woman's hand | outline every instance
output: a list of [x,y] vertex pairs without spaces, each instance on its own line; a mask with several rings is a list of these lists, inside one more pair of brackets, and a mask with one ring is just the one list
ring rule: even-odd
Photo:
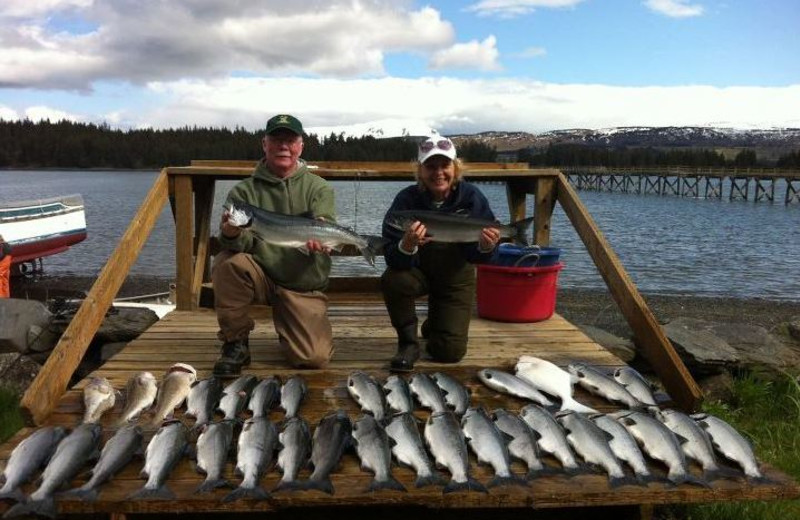
[[487,228],[482,229],[481,235],[479,239],[479,250],[486,252],[493,250],[498,243],[500,239],[500,231],[496,228]]
[[424,224],[416,220],[405,232],[401,242],[401,246],[404,251],[410,252],[414,251],[417,247],[427,243],[432,239],[426,237],[427,229]]
[[230,214],[228,210],[224,210],[222,214],[220,228],[221,233],[225,238],[232,239],[236,238],[240,235],[242,230],[238,227],[234,225],[229,222]]

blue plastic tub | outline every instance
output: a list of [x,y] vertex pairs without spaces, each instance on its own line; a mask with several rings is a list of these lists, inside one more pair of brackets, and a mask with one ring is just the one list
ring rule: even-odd
[[492,264],[495,265],[514,267],[543,267],[552,266],[558,263],[561,252],[561,248],[544,246],[546,247],[535,246],[523,247],[509,243],[503,243],[498,246],[498,253],[497,260]]

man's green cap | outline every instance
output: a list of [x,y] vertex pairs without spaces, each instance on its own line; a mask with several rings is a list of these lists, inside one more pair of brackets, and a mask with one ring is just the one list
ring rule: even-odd
[[296,118],[290,115],[284,114],[279,114],[269,119],[266,128],[266,134],[270,134],[279,129],[285,128],[299,135],[303,135],[303,128],[301,122]]

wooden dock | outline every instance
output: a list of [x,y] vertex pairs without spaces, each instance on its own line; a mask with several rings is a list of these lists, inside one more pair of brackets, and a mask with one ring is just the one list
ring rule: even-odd
[[711,167],[701,168],[679,167],[618,167],[573,166],[563,168],[563,172],[571,184],[579,190],[664,195],[734,201],[737,200],[774,203],[775,199],[775,190],[777,181],[783,181],[785,185],[783,201],[785,205],[800,203],[800,170],[794,169],[766,168],[729,168]]
[[[610,489],[603,474],[589,474],[568,478],[558,475],[539,478],[528,487],[493,488],[489,494],[472,492],[443,495],[440,487],[415,489],[413,470],[397,467],[393,472],[409,491],[365,492],[372,474],[361,470],[355,453],[347,453],[333,476],[334,496],[315,491],[279,492],[266,502],[243,501],[223,504],[220,500],[229,490],[218,490],[205,496],[193,493],[204,477],[195,472],[191,459],[184,458],[167,483],[177,496],[175,501],[130,501],[125,498],[145,483],[139,476],[144,460],[135,460],[112,481],[103,487],[97,503],[59,500],[59,513],[176,513],[273,511],[291,507],[324,506],[423,506],[431,508],[548,508],[706,502],[740,500],[773,500],[800,496],[800,489],[791,479],[769,467],[765,472],[776,484],[752,486],[743,482],[717,481],[710,490],[686,485],[672,487],[659,483]],[[476,318],[471,324],[468,354],[460,364],[449,366],[422,361],[417,370],[425,372],[445,371],[463,381],[472,391],[472,404],[517,411],[527,403],[519,399],[497,393],[482,385],[475,375],[479,369],[489,367],[511,370],[519,354],[537,355],[562,365],[577,359],[610,369],[625,364],[557,314],[549,320],[532,324],[499,323]],[[329,410],[344,409],[354,421],[361,413],[345,388],[348,373],[359,368],[382,380],[389,374],[384,368],[395,349],[395,334],[378,294],[340,293],[332,296],[331,313],[336,352],[329,369],[302,372],[310,391],[299,412],[313,427]],[[130,344],[93,375],[106,377],[121,390],[129,377],[141,370],[151,370],[159,379],[173,362],[191,363],[198,371],[198,378],[209,377],[217,355],[216,322],[213,310],[173,311]],[[258,324],[250,340],[254,363],[244,372],[261,376],[275,375],[283,378],[298,372],[288,367],[278,349],[278,341],[269,317],[269,308],[254,308]],[[45,424],[74,427],[81,418],[83,381],[64,395]],[[106,439],[114,433],[113,425],[124,404],[120,402],[102,418]],[[32,430],[25,428],[0,448],[0,465],[4,465],[12,448]],[[610,404],[581,391],[576,398],[603,411],[611,410]],[[491,477],[491,470],[479,465],[472,459],[473,476],[485,484]],[[267,491],[276,485],[281,475],[273,468],[261,481]],[[234,484],[240,481],[233,473],[236,457],[232,454],[225,476]],[[651,461],[654,472],[663,476],[663,467]],[[516,462],[513,470],[524,476],[524,467]],[[275,411],[270,418],[279,422],[283,412]],[[422,420],[428,415],[424,410],[416,412]],[[85,477],[73,481],[74,486],[84,483]],[[153,434],[153,428],[147,430],[146,441]],[[558,467],[555,461],[546,459],[546,463]],[[424,303],[419,314],[426,313]]]
[[[39,424],[75,426],[82,416],[82,389],[88,380],[68,389],[70,379],[167,201],[172,205],[176,226],[177,310],[160,320],[92,375],[107,377],[119,390],[133,374],[146,369],[159,378],[175,362],[189,363],[197,369],[199,379],[208,376],[218,355],[217,326],[214,312],[200,305],[209,281],[209,267],[214,248],[211,213],[215,182],[246,177],[252,172],[252,164],[206,161],[187,167],[163,169],[117,247],[42,370],[23,397],[21,406],[29,425],[0,447],[0,466],[4,466],[13,448]],[[791,478],[771,468],[764,468],[774,483],[754,486],[742,481],[718,481],[709,490],[685,485],[674,487],[659,483],[610,489],[604,475],[548,476],[533,481],[529,487],[495,488],[488,494],[470,492],[443,495],[440,487],[414,489],[412,471],[398,467],[394,473],[409,491],[364,492],[372,476],[360,468],[355,455],[348,452],[333,477],[335,496],[313,491],[275,493],[269,501],[220,503],[224,490],[201,496],[192,493],[202,479],[188,459],[182,461],[168,482],[178,499],[170,501],[130,501],[125,498],[144,484],[138,477],[144,461],[134,461],[103,488],[97,503],[58,500],[60,513],[105,513],[117,517],[137,513],[192,513],[278,511],[325,506],[396,506],[459,509],[533,508],[537,509],[626,506],[650,507],[655,504],[784,499],[800,497],[800,488]],[[562,172],[551,169],[529,170],[519,165],[473,165],[464,175],[470,180],[506,183],[510,213],[515,220],[525,217],[527,195],[534,195],[534,241],[541,245],[549,245],[551,213],[559,202],[585,246],[634,333],[639,351],[653,368],[671,398],[670,407],[695,410],[703,396],[618,259]],[[300,412],[313,428],[325,413],[344,408],[353,420],[361,414],[345,388],[346,376],[354,369],[364,370],[382,381],[388,374],[385,368],[395,350],[396,339],[374,278],[332,280],[330,294],[335,356],[329,368],[302,372],[310,390]],[[575,360],[610,369],[624,364],[557,314],[547,321],[527,324],[498,323],[476,318],[471,324],[467,357],[456,365],[441,365],[422,360],[416,368],[424,372],[445,371],[465,383],[472,391],[473,404],[516,411],[527,403],[489,390],[478,381],[476,372],[484,367],[511,370],[520,355],[535,355],[563,366]],[[258,326],[251,336],[253,362],[246,373],[284,377],[298,372],[286,366],[266,307],[253,307]],[[409,164],[349,163],[345,165],[321,164],[315,173],[329,179],[369,181],[411,179]],[[610,405],[580,391],[576,398],[600,410],[612,410]],[[123,402],[103,419],[106,439],[113,433],[113,424]],[[491,473],[472,460],[473,476],[486,483]],[[261,483],[269,491],[280,478],[273,468]],[[236,483],[232,456],[225,475]],[[664,474],[658,463],[651,462],[654,473]],[[280,421],[282,414],[276,411],[271,419]],[[83,475],[71,484],[79,485],[86,479]],[[523,468],[515,464],[514,470],[522,475]],[[419,314],[427,312],[422,301]],[[9,506],[0,503],[0,513]]]

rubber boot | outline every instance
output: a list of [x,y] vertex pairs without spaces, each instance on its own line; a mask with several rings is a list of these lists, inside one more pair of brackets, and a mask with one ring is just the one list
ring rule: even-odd
[[390,370],[398,372],[408,372],[413,370],[414,364],[420,357],[420,348],[417,333],[417,321],[402,327],[396,329],[398,337],[398,346],[397,353],[392,358],[390,362]]
[[250,364],[251,360],[249,350],[249,345],[247,340],[227,342],[222,345],[221,352],[221,356],[215,364],[213,370],[213,375],[220,378],[233,378],[238,377],[241,373],[242,367]]

